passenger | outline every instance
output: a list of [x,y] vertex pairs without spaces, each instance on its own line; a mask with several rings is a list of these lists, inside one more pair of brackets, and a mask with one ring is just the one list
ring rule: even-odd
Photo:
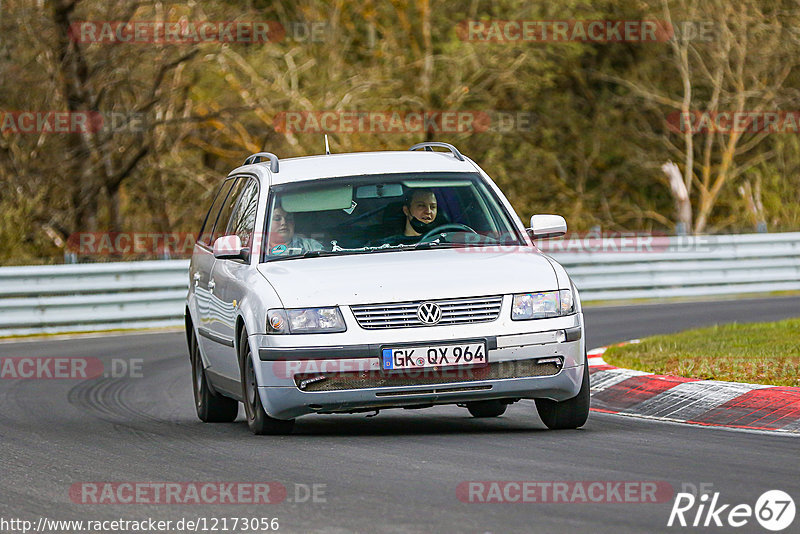
[[268,251],[270,255],[293,255],[302,254],[306,252],[324,249],[323,245],[314,239],[300,236],[295,234],[295,229],[294,214],[287,212],[277,205],[273,210]]

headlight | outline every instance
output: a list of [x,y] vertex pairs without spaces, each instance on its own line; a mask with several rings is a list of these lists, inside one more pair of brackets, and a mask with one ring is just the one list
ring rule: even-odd
[[512,320],[523,320],[556,317],[570,314],[574,312],[574,300],[571,290],[566,290],[552,291],[533,293],[517,294],[513,296],[512,311]]
[[346,331],[346,327],[341,313],[337,306],[324,308],[279,309],[272,309],[268,311],[267,322],[267,332],[274,334],[307,333],[333,333]]

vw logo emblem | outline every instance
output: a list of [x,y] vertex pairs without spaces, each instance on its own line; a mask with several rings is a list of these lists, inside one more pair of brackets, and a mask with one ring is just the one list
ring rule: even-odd
[[424,302],[417,308],[417,317],[423,324],[433,325],[437,324],[442,318],[442,310],[435,302]]

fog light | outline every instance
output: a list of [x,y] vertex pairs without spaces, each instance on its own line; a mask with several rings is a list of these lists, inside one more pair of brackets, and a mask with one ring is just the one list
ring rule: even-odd
[[557,331],[556,332],[556,341],[557,343],[561,343],[565,342],[567,338],[566,333],[564,330],[559,330]]

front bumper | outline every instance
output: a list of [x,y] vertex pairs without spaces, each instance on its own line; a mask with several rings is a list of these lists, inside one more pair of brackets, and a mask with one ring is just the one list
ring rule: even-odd
[[[574,397],[580,389],[585,361],[582,313],[571,316],[528,323],[547,328],[536,332],[518,332],[507,335],[492,335],[485,325],[460,332],[466,335],[445,339],[432,339],[425,337],[410,340],[407,332],[383,332],[386,339],[366,338],[366,343],[319,346],[274,344],[276,336],[250,336],[251,347],[258,355],[256,372],[262,403],[268,415],[280,419],[290,419],[304,414],[346,412],[393,407],[423,406],[505,398],[546,398],[561,401]],[[417,383],[404,376],[402,381],[380,380],[384,373],[380,367],[380,346],[411,343],[457,342],[469,339],[486,339],[491,371],[462,374],[461,369],[454,371],[452,381],[445,372],[431,380],[423,375]],[[543,358],[560,360],[557,369],[546,370],[535,363]],[[285,336],[279,342],[295,341],[295,336]],[[425,335],[433,336],[434,330],[426,329]],[[413,337],[420,336],[420,329],[414,329]],[[357,382],[363,375],[362,388]],[[317,387],[320,382],[329,389]]]
[[266,412],[273,418],[288,419],[311,413],[335,413],[408,406],[408,407],[459,403],[482,400],[509,398],[548,398],[559,401],[571,398],[578,394],[583,376],[583,365],[562,370],[555,376],[447,383],[443,384],[358,389],[318,392],[304,392],[294,386],[284,387],[259,387],[259,393]]

